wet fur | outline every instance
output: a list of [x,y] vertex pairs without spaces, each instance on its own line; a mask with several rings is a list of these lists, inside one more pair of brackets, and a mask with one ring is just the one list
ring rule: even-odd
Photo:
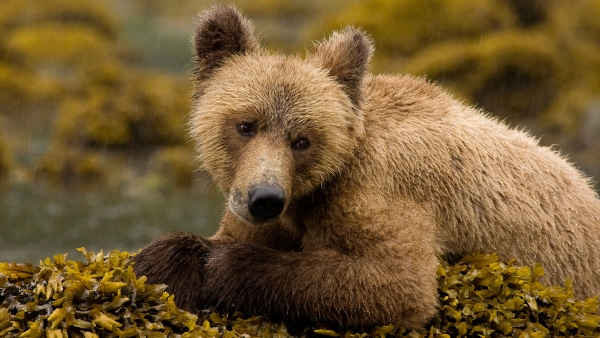
[[[181,233],[166,234],[149,244],[135,257],[135,273],[148,276],[150,282],[168,284],[180,307],[193,311],[213,306],[222,311],[240,310],[248,314],[263,314],[293,322],[322,321],[345,327],[364,327],[393,323],[417,329],[426,323],[437,307],[436,269],[440,255],[455,256],[467,253],[498,252],[503,259],[516,258],[523,264],[542,263],[546,269],[545,283],[557,284],[571,277],[579,297],[600,295],[600,202],[585,178],[553,150],[539,146],[536,140],[460,103],[426,80],[409,76],[373,76],[366,73],[373,43],[359,29],[348,27],[317,45],[307,58],[270,54],[260,49],[249,22],[231,8],[219,6],[201,13],[194,40],[197,53],[195,83],[197,88],[190,125],[203,165],[228,198],[219,233],[209,239]],[[287,203],[281,216],[270,222],[260,222],[245,210],[247,189],[258,184],[276,184],[284,189]],[[235,124],[252,120],[258,125],[257,134],[249,139],[239,136]],[[312,147],[302,152],[290,150],[290,144],[299,137],[309,137]]]

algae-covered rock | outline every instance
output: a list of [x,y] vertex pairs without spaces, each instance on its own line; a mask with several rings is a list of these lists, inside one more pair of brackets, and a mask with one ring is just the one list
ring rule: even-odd
[[62,96],[69,95],[86,81],[85,70],[106,63],[114,62],[125,57],[129,52],[117,44],[116,23],[107,7],[97,2],[85,2],[70,0],[61,0],[46,2],[24,0],[19,2],[9,1],[0,1],[0,86],[5,90],[0,100],[16,100],[20,106],[45,100],[60,100]]
[[108,7],[99,3],[67,0],[60,0],[41,4],[25,1],[13,5],[9,2],[0,2],[0,35],[5,37],[0,44],[0,51],[6,51],[4,59],[0,59],[0,81],[0,87],[5,84],[13,99],[19,100],[24,105],[33,103],[40,98],[51,98],[55,104],[58,115],[55,143],[62,144],[66,141],[80,145],[119,146],[134,144],[165,144],[180,143],[184,134],[184,117],[188,109],[189,93],[187,81],[176,77],[136,69],[129,64],[130,52],[125,43],[119,40],[117,26]]
[[0,140],[0,184],[3,179],[5,179],[8,173],[10,166],[11,161],[10,158],[8,149],[3,139],[1,137]]
[[187,115],[190,95],[184,81],[165,76],[144,74],[124,71],[112,73],[109,69],[98,76],[96,85],[89,87],[84,95],[66,99],[60,109],[55,134],[56,142],[88,146],[112,147],[179,144],[185,140],[185,119]]
[[28,0],[12,1],[0,1],[0,29],[13,29],[20,27],[32,25],[40,23],[55,22],[64,23],[70,25],[92,27],[103,35],[112,36],[116,35],[116,22],[112,14],[107,7],[99,2],[84,2],[76,0],[64,0],[44,1]]
[[193,150],[182,146],[178,146],[174,147],[167,147],[156,151],[151,159],[151,168],[163,177],[173,182],[175,186],[183,187],[191,185],[194,178],[194,173],[197,169],[198,165],[195,160]]
[[[97,182],[109,178],[117,181],[129,179],[112,174],[117,167],[124,176],[149,165],[150,154],[159,148],[184,144],[186,132],[185,126],[192,86],[188,80],[180,77],[137,68],[132,64],[136,57],[128,43],[121,38],[120,28],[108,3],[70,0],[45,1],[40,3],[32,0],[16,1],[0,1],[0,115],[5,116],[3,128],[18,128],[35,131],[43,130],[43,136],[31,134],[49,144],[45,153],[18,157],[28,159],[24,171],[35,173],[35,178],[61,184]],[[191,180],[178,178],[177,185],[191,184]],[[47,124],[52,121],[50,128],[30,127],[36,125]],[[13,152],[27,152],[31,149],[21,147]]]
[[138,337],[236,337],[247,336],[270,337],[306,336],[357,337],[517,337],[598,336],[600,332],[597,299],[576,300],[568,280],[564,288],[543,286],[537,280],[543,273],[542,266],[526,267],[516,266],[514,260],[506,262],[499,261],[496,255],[468,255],[454,265],[442,264],[437,271],[440,301],[439,312],[423,331],[411,331],[391,325],[369,328],[363,331],[335,329],[318,323],[305,328],[289,328],[283,323],[275,323],[262,316],[247,317],[240,313],[220,314],[203,311],[199,317],[177,308],[172,296],[165,292],[165,285],[147,285],[145,276],[136,276],[130,264],[130,253],[115,251],[105,255],[101,252],[96,255],[80,247],[86,262],[68,260],[62,255],[55,255],[53,260],[46,258],[38,267],[30,264],[0,263],[0,336],[13,337]]
[[475,2],[466,0],[430,0],[425,2],[418,0],[369,0],[358,1],[334,14],[326,20],[326,24],[314,29],[314,35],[324,35],[332,29],[345,24],[351,24],[361,27],[373,36],[377,50],[375,57],[376,71],[386,70],[397,71],[394,66],[400,61],[412,55],[425,46],[445,41],[468,39],[479,39],[482,34],[492,33],[506,30],[515,25],[515,18],[508,5],[501,1],[489,0]]
[[404,67],[408,73],[425,74],[429,78],[436,79],[439,83],[470,103],[479,105],[498,116],[522,119],[536,117],[548,110],[554,99],[559,94],[559,85],[564,77],[565,65],[563,60],[556,57],[561,47],[556,41],[545,34],[517,32],[511,32],[488,34],[485,39],[473,41],[467,40],[438,43],[423,49],[418,55],[408,61]]
[[55,184],[81,184],[97,182],[104,179],[108,174],[108,166],[105,159],[97,151],[84,149],[79,147],[59,146],[55,146],[46,152],[38,161],[35,171],[35,178],[45,180]]

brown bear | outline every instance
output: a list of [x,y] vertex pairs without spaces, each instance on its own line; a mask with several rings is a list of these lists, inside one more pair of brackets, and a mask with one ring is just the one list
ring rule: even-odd
[[231,7],[217,6],[200,14],[195,34],[195,93],[190,125],[203,165],[226,196],[226,209],[217,235],[206,240],[188,233],[170,233],[147,245],[134,259],[136,274],[147,275],[150,282],[167,284],[179,306],[192,311],[214,306],[219,310],[265,315],[293,322],[308,321],[330,322],[343,327],[366,327],[393,323],[411,328],[422,327],[437,309],[436,268],[442,256],[497,252],[504,259],[516,258],[522,264],[542,263],[547,271],[544,282],[554,284],[572,278],[578,296],[600,295],[600,201],[584,176],[553,150],[538,145],[536,140],[522,131],[511,129],[480,111],[456,101],[437,86],[415,76],[373,76],[366,73],[373,48],[370,39],[359,29],[347,27],[316,46],[306,58],[269,53],[261,48],[250,23]]

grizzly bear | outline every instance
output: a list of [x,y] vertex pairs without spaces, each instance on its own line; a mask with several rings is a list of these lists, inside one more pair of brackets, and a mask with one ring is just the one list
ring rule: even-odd
[[226,196],[226,208],[218,233],[207,240],[188,233],[169,233],[148,244],[134,259],[135,273],[147,276],[150,282],[167,284],[179,306],[190,311],[213,307],[220,311],[237,311],[295,322],[325,322],[352,329],[392,323],[410,328],[423,327],[437,309],[436,269],[441,258],[472,253],[496,252],[504,259],[516,258],[521,264],[541,263],[546,269],[545,283],[557,284],[571,277],[578,297],[600,295],[600,200],[582,174],[552,149],[540,146],[535,139],[523,132],[510,128],[482,112],[458,102],[433,83],[414,76],[369,75],[367,71],[374,45],[362,30],[349,26],[316,45],[306,58],[276,54],[261,49],[250,22],[230,7],[217,6],[200,14],[195,33],[195,92],[190,124],[202,164]]

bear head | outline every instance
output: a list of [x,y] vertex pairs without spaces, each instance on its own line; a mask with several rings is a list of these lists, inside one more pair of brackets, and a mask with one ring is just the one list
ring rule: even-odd
[[196,88],[190,122],[191,137],[196,140],[201,163],[226,195],[228,209],[246,223],[259,224],[275,220],[287,210],[290,204],[324,185],[344,168],[364,134],[363,118],[360,106],[362,84],[373,48],[370,39],[359,29],[348,27],[332,35],[329,39],[317,44],[306,58],[273,54],[262,49],[253,33],[253,25],[232,8],[218,5],[200,14],[194,37],[195,65],[194,79]]

